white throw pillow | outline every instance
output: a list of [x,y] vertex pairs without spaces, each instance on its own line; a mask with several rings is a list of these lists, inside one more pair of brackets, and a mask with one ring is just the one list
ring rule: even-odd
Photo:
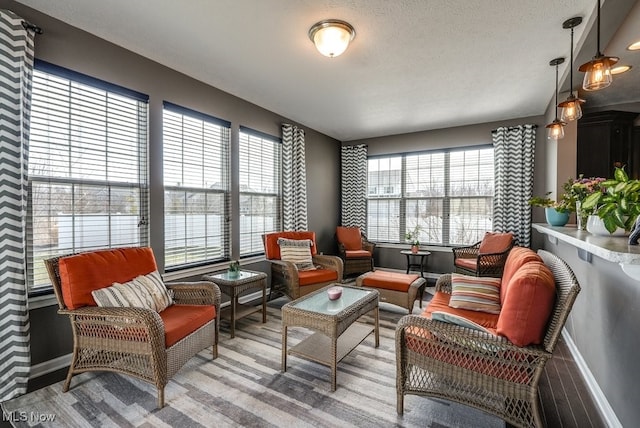
[[299,270],[303,271],[310,270],[315,270],[316,268],[313,264],[311,252],[312,241],[308,239],[300,240],[295,240],[283,238],[279,238],[277,242],[280,247],[281,260],[286,261],[293,262]]
[[94,299],[99,307],[134,307],[151,309],[157,312],[161,312],[173,303],[173,297],[171,291],[167,289],[162,280],[157,270],[146,275],[141,275],[130,281],[122,284],[116,282],[112,286],[92,291],[92,295]]

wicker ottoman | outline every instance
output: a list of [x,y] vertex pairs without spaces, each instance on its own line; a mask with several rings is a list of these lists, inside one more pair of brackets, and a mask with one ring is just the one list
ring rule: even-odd
[[411,314],[416,299],[420,299],[420,308],[422,308],[422,296],[427,283],[425,279],[416,274],[407,274],[377,270],[372,272],[368,272],[361,275],[356,279],[356,286],[376,288],[379,293],[379,301],[389,303],[406,308]]

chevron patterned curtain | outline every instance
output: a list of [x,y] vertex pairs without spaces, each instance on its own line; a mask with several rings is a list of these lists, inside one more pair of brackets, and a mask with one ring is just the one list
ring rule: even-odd
[[289,124],[282,124],[282,164],[283,168],[282,179],[283,223],[283,230],[288,231],[299,231],[308,230],[307,201],[306,173],[305,152],[305,135],[304,131],[296,126]]
[[341,175],[341,194],[342,202],[341,225],[348,227],[359,227],[361,231],[366,232],[367,217],[367,180],[368,160],[367,162],[368,148],[366,145],[342,146],[341,157],[342,168]]
[[534,169],[534,162],[536,125],[526,124],[514,127],[501,127],[492,132],[493,139],[495,162],[495,185],[493,230],[500,232],[512,232],[517,240],[518,245],[529,247],[531,242],[531,208],[527,202],[532,196]]
[[0,154],[0,182],[2,186],[2,203],[0,207],[0,261],[0,356],[0,403],[26,392],[30,369],[29,326],[27,299],[28,295],[25,278],[26,242],[26,219],[29,122],[34,50],[34,32],[23,27],[23,20],[9,10],[0,10],[0,105]]

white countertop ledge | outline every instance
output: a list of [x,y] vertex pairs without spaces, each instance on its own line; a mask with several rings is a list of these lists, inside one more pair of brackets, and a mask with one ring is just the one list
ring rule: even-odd
[[[628,245],[628,237],[612,237],[592,235],[590,232],[578,230],[575,225],[568,225],[563,227],[551,226],[547,224],[535,223],[531,227],[539,232],[558,239],[569,244],[586,251],[603,259],[611,262],[620,264],[628,275],[636,279],[640,280],[640,269],[625,269],[624,265],[640,265],[640,245]],[[631,276],[628,271],[638,272],[638,276]]]

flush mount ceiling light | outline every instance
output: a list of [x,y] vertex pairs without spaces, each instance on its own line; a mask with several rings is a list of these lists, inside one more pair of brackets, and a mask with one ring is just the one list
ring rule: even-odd
[[619,58],[615,57],[608,57],[603,55],[600,50],[600,0],[598,0],[597,11],[597,52],[593,59],[579,67],[579,71],[585,72],[583,83],[583,89],[587,91],[594,91],[608,87],[612,83],[611,66],[618,62]]
[[355,37],[355,29],[347,22],[335,19],[328,19],[316,23],[310,29],[308,33],[309,37],[316,47],[319,52],[323,55],[332,58],[338,56],[344,52]]
[[640,50],[640,41],[638,41],[633,43],[627,47],[627,50],[633,51],[638,50]]
[[548,139],[554,139],[556,140],[564,138],[564,126],[567,124],[558,118],[558,103],[557,99],[558,95],[558,66],[564,62],[564,58],[560,57],[561,58],[556,58],[550,61],[549,65],[555,66],[555,105],[556,115],[554,120],[550,124],[546,125],[548,132]]
[[559,104],[558,107],[562,108],[561,116],[561,120],[568,122],[580,119],[582,116],[581,104],[585,102],[585,101],[575,96],[573,92],[573,42],[574,28],[582,22],[582,17],[575,17],[567,20],[562,24],[564,29],[570,28],[571,32],[570,59],[569,67],[570,69],[570,93],[567,99]]
[[611,74],[614,75],[621,74],[631,70],[632,66],[626,65],[620,65],[611,69]]

